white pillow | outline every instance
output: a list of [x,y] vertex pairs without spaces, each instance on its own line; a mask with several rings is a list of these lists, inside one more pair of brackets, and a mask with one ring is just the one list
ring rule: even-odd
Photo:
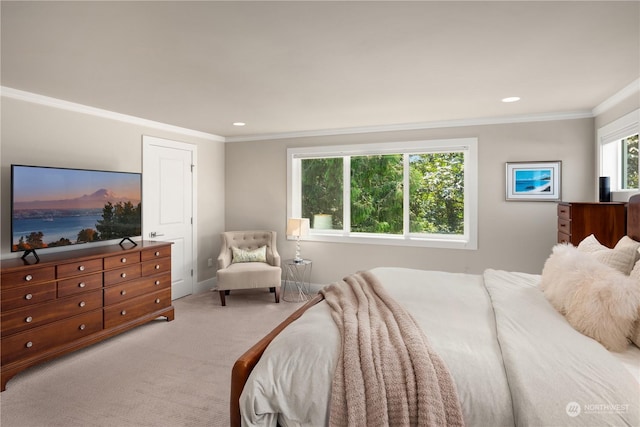
[[596,340],[611,351],[624,351],[628,344],[627,338],[631,335],[634,323],[638,317],[638,309],[640,305],[640,287],[637,282],[626,275],[598,261],[590,254],[582,252],[570,245],[555,245],[552,254],[546,262],[542,274],[541,287],[546,297],[557,310],[564,314],[568,322],[578,331]]
[[266,245],[253,250],[247,249],[241,249],[236,247],[232,247],[232,255],[233,253],[232,263],[255,262],[266,262]]
[[640,247],[640,243],[626,236],[621,238],[613,249],[607,247],[601,244],[593,234],[591,234],[580,242],[578,249],[582,252],[589,253],[601,262],[627,275],[631,272],[635,263],[638,259],[638,250]]

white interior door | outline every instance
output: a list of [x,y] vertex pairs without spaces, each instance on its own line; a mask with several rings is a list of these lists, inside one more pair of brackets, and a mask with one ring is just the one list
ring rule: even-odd
[[154,137],[143,136],[143,237],[147,240],[173,241],[172,250],[172,299],[176,299],[193,293],[194,286],[195,260],[194,194],[195,178],[194,172],[196,152],[196,146]]

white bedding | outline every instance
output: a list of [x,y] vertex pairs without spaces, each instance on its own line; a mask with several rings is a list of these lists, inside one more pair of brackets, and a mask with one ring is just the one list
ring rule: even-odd
[[[548,303],[537,287],[541,276],[487,270],[482,276],[395,268],[377,268],[372,270],[393,296],[413,314],[433,346],[446,363],[456,383],[466,426],[557,425],[640,425],[640,386],[618,358],[640,373],[640,348],[615,357],[596,342],[575,331]],[[340,339],[326,303],[322,302],[309,310],[274,339],[249,377],[240,400],[242,423],[247,426],[326,426],[332,378]],[[576,403],[581,414],[575,416]]]

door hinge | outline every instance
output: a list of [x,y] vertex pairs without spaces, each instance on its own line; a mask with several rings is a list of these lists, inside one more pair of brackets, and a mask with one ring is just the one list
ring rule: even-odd
[[192,216],[190,220],[191,224],[192,226],[193,224],[193,218]]
[[191,172],[193,173],[195,166],[194,164],[191,164]]
[[193,269],[191,269],[191,274],[190,272],[192,278],[193,276]]

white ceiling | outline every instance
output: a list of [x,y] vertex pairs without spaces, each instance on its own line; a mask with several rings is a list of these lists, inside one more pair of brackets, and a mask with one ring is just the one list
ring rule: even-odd
[[[587,112],[640,77],[640,2],[582,1],[554,2],[415,1],[339,2],[204,1],[196,2],[13,2],[1,1],[1,86],[235,139],[245,136],[359,127],[373,127],[552,113]],[[506,105],[500,99],[509,96],[520,96],[522,101]],[[247,122],[245,128],[231,125],[237,121]]]

